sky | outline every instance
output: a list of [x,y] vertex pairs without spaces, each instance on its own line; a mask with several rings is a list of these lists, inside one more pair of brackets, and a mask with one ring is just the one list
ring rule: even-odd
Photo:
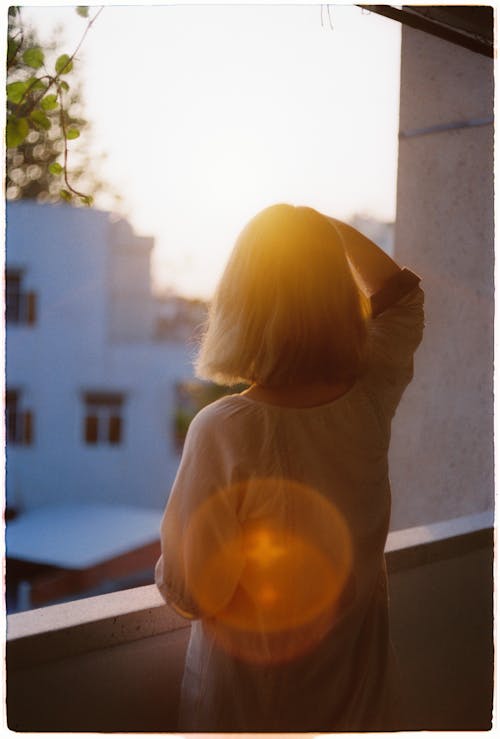
[[[173,4],[107,5],[90,30],[78,55],[78,77],[83,81],[84,115],[93,125],[87,145],[99,171],[123,197],[121,210],[138,234],[154,236],[153,277],[155,288],[170,288],[189,296],[209,298],[239,231],[256,212],[278,201],[308,205],[345,220],[357,212],[390,221],[395,215],[399,81],[400,24],[348,4],[324,6],[316,4]],[[54,7],[23,7],[22,14],[36,29],[42,42],[50,38],[58,25],[63,29],[57,52],[73,53],[87,24],[68,4]],[[106,199],[96,200],[97,207],[107,208]]]

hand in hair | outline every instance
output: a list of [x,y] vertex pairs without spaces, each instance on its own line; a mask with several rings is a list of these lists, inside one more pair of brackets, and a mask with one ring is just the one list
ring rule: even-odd
[[400,266],[379,247],[355,228],[339,220],[327,216],[327,220],[335,227],[342,239],[345,251],[357,282],[365,294],[370,297],[381,290],[389,280],[401,271]]

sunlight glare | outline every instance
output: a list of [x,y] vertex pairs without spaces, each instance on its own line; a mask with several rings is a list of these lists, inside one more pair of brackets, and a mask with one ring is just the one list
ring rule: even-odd
[[[316,645],[341,614],[341,598],[352,571],[352,546],[348,527],[342,515],[326,498],[307,486],[282,478],[257,478],[218,491],[196,510],[186,532],[184,547],[189,553],[189,589],[221,647],[250,662],[284,661]],[[252,513],[239,524],[226,512],[238,509],[243,517],[246,506],[258,514]]]
[[[239,229],[254,213],[275,202],[303,203],[342,219],[360,211],[391,220],[395,213],[400,25],[354,6],[331,6],[332,25],[322,24],[319,5],[211,5],[168,4],[164,6],[108,5],[92,28],[79,55],[79,72],[84,82],[84,115],[92,121],[93,135],[86,140],[102,171],[124,196],[124,213],[139,234],[156,236],[153,266],[156,285],[171,285],[186,295],[209,297]],[[71,7],[22,9],[45,40],[58,22],[65,27],[65,47],[73,48],[82,34],[82,22]]]

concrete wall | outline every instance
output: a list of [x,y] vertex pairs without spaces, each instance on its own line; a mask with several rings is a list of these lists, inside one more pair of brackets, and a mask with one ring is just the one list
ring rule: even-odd
[[416,130],[437,125],[491,119],[493,112],[493,60],[406,26],[402,30],[400,127],[395,258],[421,275],[426,295],[426,333],[416,358],[415,378],[404,397],[394,424],[391,457],[394,502],[392,528],[396,529],[486,510],[492,506],[493,492],[493,364],[493,128],[492,124],[414,135]]
[[[7,213],[7,266],[24,268],[25,288],[36,292],[38,301],[37,320],[31,325],[8,323],[7,328],[7,387],[21,389],[23,407],[32,411],[34,418],[34,439],[30,446],[9,445],[7,452],[7,501],[12,507],[25,508],[71,500],[113,502],[162,509],[177,468],[179,457],[172,432],[175,383],[193,377],[189,349],[181,342],[152,343],[146,331],[139,340],[138,324],[133,324],[135,341],[113,342],[109,338],[111,286],[118,290],[117,278],[123,276],[125,293],[133,287],[125,278],[137,271],[137,288],[147,303],[150,245],[139,240],[138,250],[128,246],[134,239],[131,230],[110,222],[109,214],[85,209],[21,202],[8,205]],[[85,410],[82,393],[96,390],[123,392],[126,398],[123,408],[123,442],[117,446],[85,444],[83,430]],[[114,273],[113,260],[122,245],[120,266],[111,285],[110,274]],[[133,270],[125,268],[130,253]],[[140,271],[136,266],[140,255]]]
[[184,655],[189,635],[189,624],[164,605],[156,587],[148,586],[20,614],[10,618],[8,630],[16,643],[8,658],[8,725],[14,731],[142,731],[172,730],[175,726]]
[[111,341],[138,341],[151,340],[154,333],[155,307],[151,289],[151,270],[150,259],[155,240],[148,237],[138,237],[127,222],[123,220],[112,225],[110,231],[108,284],[109,316],[108,332]]

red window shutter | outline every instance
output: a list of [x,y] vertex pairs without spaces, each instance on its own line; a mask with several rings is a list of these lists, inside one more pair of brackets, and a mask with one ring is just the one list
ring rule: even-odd
[[19,422],[19,416],[17,410],[14,408],[8,408],[6,412],[6,421],[7,443],[17,443],[17,430]]
[[22,417],[23,421],[22,429],[23,435],[22,444],[30,446],[33,442],[33,417],[31,411],[25,411]]
[[121,422],[121,418],[117,416],[111,416],[109,420],[109,444],[119,444],[121,441],[121,428],[122,424]]
[[98,440],[98,420],[97,416],[93,415],[88,415],[85,419],[85,440],[87,444],[96,444]]
[[28,324],[34,324],[36,321],[36,294],[33,292],[28,292],[26,295],[27,317],[26,319]]

